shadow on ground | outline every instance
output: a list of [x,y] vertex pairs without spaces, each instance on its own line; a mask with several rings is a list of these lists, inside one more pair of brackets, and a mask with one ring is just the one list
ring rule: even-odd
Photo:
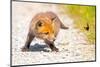
[[34,45],[30,46],[29,50],[30,48],[30,51],[35,52],[40,52],[41,51],[48,52],[50,51],[44,48],[48,48],[48,46],[46,45],[42,45],[37,43]]

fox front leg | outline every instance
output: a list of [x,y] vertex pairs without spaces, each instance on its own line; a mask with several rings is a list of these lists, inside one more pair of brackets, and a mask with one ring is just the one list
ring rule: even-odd
[[52,51],[54,51],[58,52],[59,51],[58,48],[55,47],[54,42],[51,42],[47,40],[45,40],[45,43],[50,47]]
[[33,35],[29,33],[27,37],[26,43],[25,44],[23,48],[22,46],[22,51],[24,52],[25,51],[29,51],[30,44],[35,36],[33,36]]

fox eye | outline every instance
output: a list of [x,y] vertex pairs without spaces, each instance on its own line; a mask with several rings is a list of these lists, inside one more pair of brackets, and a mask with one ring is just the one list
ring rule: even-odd
[[50,33],[48,32],[44,33],[47,35]]
[[40,21],[39,20],[37,25],[40,27],[42,26],[42,22]]

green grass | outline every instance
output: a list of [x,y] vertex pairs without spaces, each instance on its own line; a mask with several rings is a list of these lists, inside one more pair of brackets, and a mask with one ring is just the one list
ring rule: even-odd
[[[62,6],[66,14],[70,16],[69,17],[73,18],[75,23],[74,26],[75,24],[75,28],[79,28],[83,33],[85,33],[88,39],[88,42],[91,44],[95,44],[95,8],[96,10],[95,6],[86,6],[72,5],[64,5]],[[89,30],[88,31],[83,27],[86,27],[88,22],[89,26]]]

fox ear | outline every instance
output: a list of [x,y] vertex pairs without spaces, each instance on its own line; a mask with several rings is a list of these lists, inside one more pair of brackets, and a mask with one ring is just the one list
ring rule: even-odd
[[54,17],[50,20],[54,21],[56,18],[57,17]]

